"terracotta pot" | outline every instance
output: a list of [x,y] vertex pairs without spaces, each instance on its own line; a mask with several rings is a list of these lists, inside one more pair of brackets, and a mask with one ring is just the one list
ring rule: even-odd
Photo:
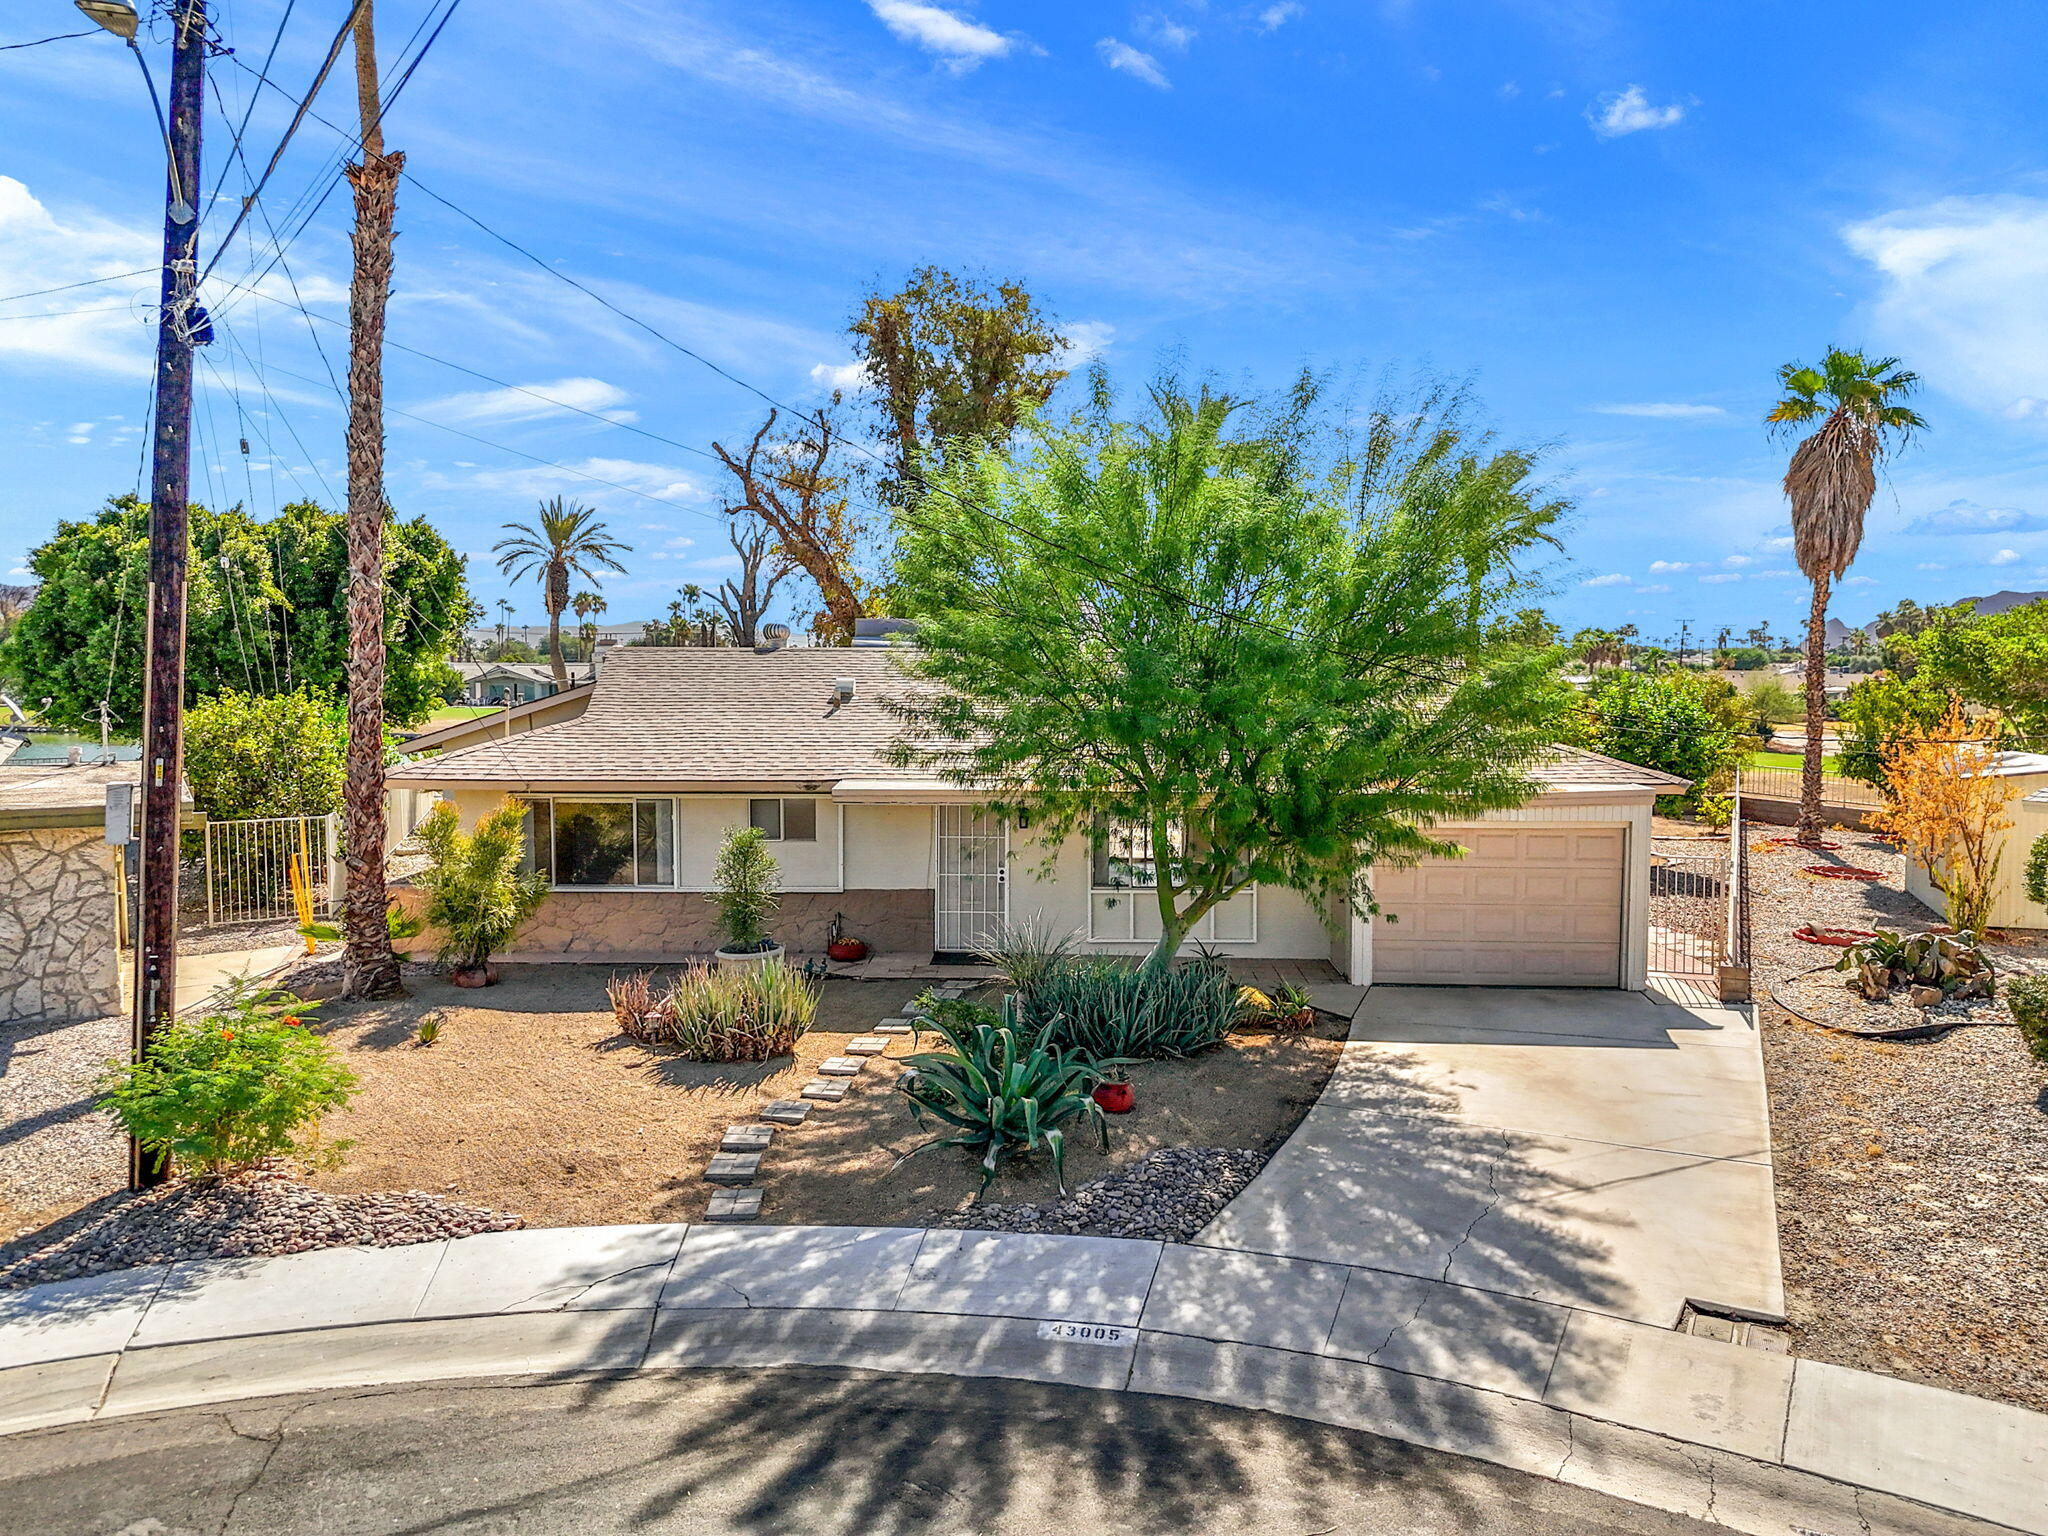
[[1105,1083],[1097,1086],[1093,1091],[1093,1100],[1106,1112],[1112,1114],[1129,1113],[1134,1107],[1134,1090],[1132,1084],[1125,1083]]
[[479,968],[454,968],[449,974],[451,982],[458,987],[472,989],[481,988],[496,984],[500,978],[495,966],[486,965]]
[[865,941],[857,939],[841,939],[830,942],[827,947],[827,954],[830,959],[839,962],[857,962],[867,957],[870,948]]

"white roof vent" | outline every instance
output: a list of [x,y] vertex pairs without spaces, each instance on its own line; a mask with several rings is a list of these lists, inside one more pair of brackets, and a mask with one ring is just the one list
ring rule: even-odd
[[852,677],[842,676],[835,679],[833,693],[834,702],[838,704],[850,703],[856,696],[856,680]]
[[758,631],[758,642],[756,649],[761,652],[773,652],[782,649],[790,638],[791,630],[787,624],[778,622],[763,624]]

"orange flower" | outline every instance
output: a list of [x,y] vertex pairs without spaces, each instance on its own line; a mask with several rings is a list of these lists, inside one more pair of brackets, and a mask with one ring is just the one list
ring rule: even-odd
[[301,1027],[301,1019],[295,1016],[287,1016],[282,1021],[283,1025],[287,1027]]
[[234,1038],[233,1032],[228,1030],[223,1030],[219,1032],[222,1039],[230,1041]]

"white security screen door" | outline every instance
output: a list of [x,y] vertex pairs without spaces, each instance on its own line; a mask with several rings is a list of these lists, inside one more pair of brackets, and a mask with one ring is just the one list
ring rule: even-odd
[[1007,910],[1007,830],[999,817],[972,807],[947,805],[936,807],[935,949],[940,952],[968,953],[979,949],[1005,919]]

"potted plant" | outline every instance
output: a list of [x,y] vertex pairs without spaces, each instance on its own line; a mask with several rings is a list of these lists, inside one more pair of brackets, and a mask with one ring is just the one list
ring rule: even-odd
[[844,963],[857,962],[866,958],[870,948],[863,940],[848,937],[844,934],[843,915],[836,913],[828,931],[827,956],[834,961]]
[[756,966],[782,957],[784,949],[769,936],[767,924],[779,906],[779,869],[767,848],[765,831],[751,826],[729,832],[724,840],[715,873],[714,899],[727,942],[716,951],[717,962],[724,967]]
[[1095,1103],[1107,1114],[1120,1114],[1131,1112],[1135,1106],[1134,1088],[1121,1068],[1110,1070],[1106,1079],[1094,1088],[1091,1095]]
[[549,877],[546,871],[523,872],[525,807],[510,798],[496,811],[480,820],[472,834],[463,835],[455,806],[443,802],[421,824],[419,836],[433,862],[415,879],[428,895],[421,916],[440,938],[440,956],[457,986],[475,988],[494,984],[499,977],[489,958],[509,942],[549,895]]

